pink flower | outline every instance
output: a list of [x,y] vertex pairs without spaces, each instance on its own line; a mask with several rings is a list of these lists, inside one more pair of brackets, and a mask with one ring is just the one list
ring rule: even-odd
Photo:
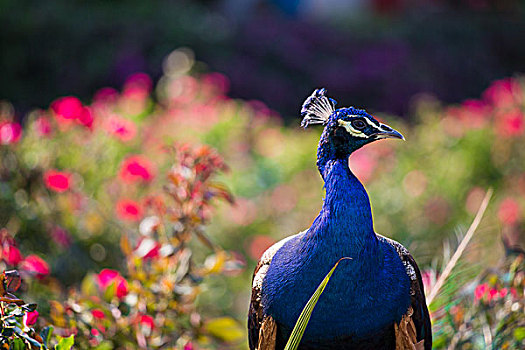
[[497,125],[497,129],[498,133],[504,136],[517,136],[522,135],[525,129],[525,122],[523,114],[518,110],[512,110],[514,111],[507,112],[498,116]]
[[4,145],[17,143],[21,139],[22,129],[20,124],[12,122],[0,122],[0,144],[4,144]]
[[139,318],[139,324],[142,332],[146,337],[150,336],[152,332],[155,327],[154,323],[154,319],[151,316],[147,315],[141,315]]
[[94,100],[97,103],[112,103],[116,101],[119,96],[119,93],[114,88],[104,87],[106,88],[102,88],[95,93]]
[[137,221],[141,219],[143,214],[142,210],[139,204],[132,200],[126,199],[122,199],[117,202],[116,207],[116,211],[117,215],[121,220],[130,221]]
[[119,272],[111,269],[103,269],[98,275],[98,280],[99,286],[105,289],[106,288],[117,278],[120,276]]
[[490,301],[498,298],[499,294],[497,288],[490,288],[488,294],[487,300]]
[[475,299],[476,301],[482,299],[488,289],[488,284],[486,283],[484,283],[477,286],[474,293]]
[[137,156],[131,156],[125,159],[122,164],[119,176],[123,182],[127,183],[131,183],[139,181],[143,181],[148,182],[154,178],[153,167],[152,163],[144,157],[136,155]]
[[520,211],[520,207],[518,202],[512,198],[505,198],[500,204],[498,211],[498,217],[501,222],[508,225],[512,225],[517,222],[521,215]]
[[507,108],[513,106],[521,101],[523,95],[521,87],[519,82],[512,78],[507,78],[503,79],[494,81],[491,85],[483,94],[484,99],[491,103],[499,108]]
[[229,79],[224,75],[220,73],[210,73],[203,76],[201,80],[204,88],[209,87],[211,93],[215,95],[223,95],[229,91],[230,85]]
[[72,240],[68,232],[64,229],[60,227],[55,227],[51,232],[51,236],[54,242],[56,243],[63,248],[66,248],[70,246],[72,242]]
[[55,115],[61,118],[68,119],[75,119],[80,117],[83,112],[83,106],[81,102],[78,98],[71,96],[66,96],[68,97],[63,97],[56,100],[51,104],[51,108],[55,113]]
[[154,324],[154,320],[151,316],[147,315],[142,315],[139,321],[141,325],[145,325],[152,329],[153,329],[155,325]]
[[459,115],[463,123],[466,127],[475,129],[480,128],[484,126],[489,116],[490,108],[485,101],[470,99],[462,103],[461,113]]
[[110,285],[114,283],[116,287],[116,296],[120,299],[124,297],[128,294],[128,284],[126,280],[121,276],[119,272],[109,269],[104,269],[97,275],[98,284],[102,290],[107,289]]
[[94,318],[97,319],[104,319],[105,317],[105,315],[103,311],[99,309],[92,309],[91,312]]
[[153,84],[151,78],[147,74],[143,73],[135,73],[129,77],[126,81],[124,85],[123,93],[126,97],[142,99],[148,95],[152,88]]
[[44,182],[47,187],[52,190],[59,193],[67,191],[70,187],[71,183],[71,174],[67,172],[63,172],[55,170],[47,170],[44,175]]
[[91,330],[91,334],[96,337],[96,336],[100,335],[100,333],[96,328],[92,328]]
[[35,255],[28,255],[21,263],[21,269],[24,270],[32,275],[36,276],[37,278],[41,279],[48,275],[50,272],[49,266],[46,261],[39,257]]
[[124,142],[132,140],[135,136],[137,132],[136,125],[131,121],[120,117],[113,116],[108,119],[106,125],[106,130],[112,135],[118,138]]
[[78,122],[86,127],[91,129],[93,125],[94,119],[93,114],[90,108],[88,107],[83,107],[77,119]]
[[39,136],[46,136],[50,135],[52,131],[52,127],[50,122],[48,118],[46,117],[39,117],[39,118],[35,120],[35,125],[36,131]]
[[194,348],[192,342],[187,342],[189,343],[186,343],[183,349],[184,350],[194,350]]
[[19,264],[23,259],[23,257],[19,250],[14,246],[8,246],[6,250],[4,246],[4,251],[2,252],[4,260],[5,260],[8,265],[15,266]]
[[502,299],[503,298],[508,294],[508,289],[506,288],[502,288],[501,290],[500,288],[499,295]]
[[23,318],[24,325],[28,327],[35,324],[37,320],[39,315],[38,311],[34,310],[36,311],[26,312],[26,313]]

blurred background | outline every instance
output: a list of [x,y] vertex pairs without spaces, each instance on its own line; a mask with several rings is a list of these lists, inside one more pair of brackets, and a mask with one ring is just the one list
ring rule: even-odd
[[262,100],[289,120],[296,117],[298,102],[315,86],[329,86],[332,94],[346,103],[362,105],[372,110],[406,115],[412,96],[422,92],[432,93],[444,102],[459,102],[465,98],[478,96],[492,81],[525,70],[523,2],[518,0],[422,0],[250,0],[154,1],[147,4],[141,1],[81,1],[51,0],[47,2],[3,0],[0,5],[0,19],[3,24],[0,39],[2,74],[0,82],[0,95],[26,111],[35,107],[46,107],[56,96],[72,94],[88,100],[100,86],[119,87],[130,74],[139,71],[147,73],[156,81],[162,74],[162,60],[175,48],[186,46],[192,49],[202,69],[223,73],[231,80],[231,97]]
[[300,129],[299,107],[314,88],[325,87],[341,106],[360,106],[404,133],[406,143],[377,142],[351,156],[351,168],[366,186],[372,201],[376,231],[400,241],[411,250],[422,270],[427,291],[432,289],[474,217],[488,188],[495,192],[475,237],[432,306],[436,349],[522,348],[525,344],[523,249],[525,236],[525,78],[525,2],[516,0],[274,0],[128,1],[2,0],[0,4],[0,237],[3,268],[17,268],[25,279],[18,294],[39,305],[40,317],[21,320],[38,331],[51,323],[60,337],[74,334],[78,348],[119,349],[149,348],[202,349],[246,349],[245,323],[253,268],[263,251],[277,240],[309,227],[323,203],[322,183],[314,164],[321,128]]

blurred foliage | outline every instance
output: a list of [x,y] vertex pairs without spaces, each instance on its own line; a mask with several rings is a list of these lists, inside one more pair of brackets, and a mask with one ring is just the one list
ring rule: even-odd
[[[63,338],[59,336],[53,338],[53,327],[46,327],[38,334],[32,326],[35,324],[39,315],[36,304],[26,304],[22,299],[18,299],[13,293],[21,286],[21,278],[19,273],[15,270],[10,271],[4,271],[0,276],[0,311],[2,315],[0,325],[0,345],[2,349],[45,349],[52,348],[56,350],[69,350],[74,343],[74,336]],[[50,343],[55,343],[54,348]]]
[[[165,59],[164,74],[155,88],[147,74],[132,74],[120,92],[110,88],[100,89],[89,105],[72,96],[59,97],[46,109],[29,112],[23,128],[17,123],[13,106],[6,102],[0,105],[0,222],[2,229],[2,263],[6,268],[17,267],[24,278],[21,290],[40,305],[41,327],[51,321],[59,337],[75,334],[75,341],[83,347],[114,348],[243,348],[242,325],[249,300],[251,271],[263,251],[278,239],[308,227],[322,205],[322,182],[315,168],[316,148],[321,129],[284,128],[281,118],[261,102],[236,100],[227,97],[229,81],[222,73],[203,73],[188,49],[175,50]],[[481,348],[490,344],[523,344],[523,327],[512,321],[523,307],[523,263],[507,258],[522,253],[525,202],[525,181],[523,140],[525,132],[525,92],[522,77],[495,81],[478,100],[468,100],[457,106],[444,106],[430,96],[419,96],[412,127],[387,115],[378,116],[402,131],[408,142],[377,142],[351,155],[350,167],[366,185],[373,205],[376,230],[400,241],[411,250],[428,280],[440,273],[464,227],[478,208],[487,187],[493,187],[496,193],[472,244],[433,306],[437,349],[454,343],[459,348]],[[482,285],[497,290],[501,298],[476,297],[476,288]]]

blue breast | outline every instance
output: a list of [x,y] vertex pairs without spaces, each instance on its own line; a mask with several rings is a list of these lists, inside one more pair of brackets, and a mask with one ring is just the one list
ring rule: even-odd
[[369,335],[400,319],[410,305],[410,280],[401,261],[393,248],[389,245],[378,241],[373,230],[370,206],[367,194],[363,187],[342,161],[327,165],[328,169],[325,178],[327,195],[322,210],[309,230],[292,238],[281,247],[274,256],[262,286],[262,303],[265,313],[272,315],[279,325],[283,335],[287,337],[305,305],[327,273],[341,257],[351,257],[353,260],[345,260],[340,263],[314,310],[302,341],[319,341],[352,336],[357,338]]

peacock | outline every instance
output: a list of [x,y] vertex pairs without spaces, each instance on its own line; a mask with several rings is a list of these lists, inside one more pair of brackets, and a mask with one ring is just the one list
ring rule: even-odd
[[420,271],[414,259],[405,247],[396,241],[375,233],[369,198],[365,188],[349,168],[349,158],[352,153],[366,144],[385,138],[405,139],[401,133],[378,121],[364,110],[352,107],[335,109],[336,101],[326,96],[326,89],[317,89],[304,102],[301,113],[303,127],[318,124],[325,125],[317,150],[317,166],[324,182],[326,196],[319,214],[307,230],[283,239],[266,250],[255,268],[248,319],[249,346],[251,350],[283,349],[302,310],[320,283],[334,265],[343,257],[350,258],[341,261],[314,309],[298,349],[431,349],[432,343],[431,325]]

